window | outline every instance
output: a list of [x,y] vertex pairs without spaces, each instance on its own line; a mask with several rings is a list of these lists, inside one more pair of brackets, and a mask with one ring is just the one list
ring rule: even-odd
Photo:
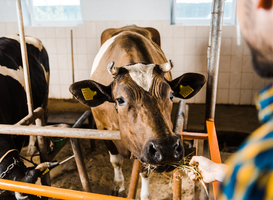
[[22,3],[23,11],[24,15],[24,19],[26,19],[26,25],[35,26],[75,26],[83,24],[82,18],[81,7],[81,0],[25,0],[27,1]]
[[[210,25],[211,14],[212,8],[212,0],[172,0],[171,23],[171,24],[182,25]],[[236,20],[235,15],[236,4],[236,0],[225,0],[224,11],[224,15],[223,24],[226,25],[235,25]]]

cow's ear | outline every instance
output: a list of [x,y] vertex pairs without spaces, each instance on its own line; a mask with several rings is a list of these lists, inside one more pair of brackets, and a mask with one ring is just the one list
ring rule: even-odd
[[198,93],[198,92],[206,82],[205,76],[195,73],[187,73],[175,79],[170,82],[169,83],[171,87],[174,92],[174,96],[185,99],[188,99],[192,97],[196,94]]
[[107,86],[102,85],[94,81],[90,80],[85,80],[77,82],[76,82],[72,84],[69,88],[69,90],[75,97],[81,103],[90,107],[95,107],[105,102],[106,101],[113,102],[111,94],[111,85]]

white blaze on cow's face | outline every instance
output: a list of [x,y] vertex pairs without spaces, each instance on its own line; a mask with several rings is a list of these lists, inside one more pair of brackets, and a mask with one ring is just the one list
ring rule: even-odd
[[146,91],[149,91],[150,88],[153,80],[153,70],[155,66],[155,64],[148,64],[148,65],[140,63],[139,63],[132,65],[123,67],[128,70],[131,77],[136,83]]

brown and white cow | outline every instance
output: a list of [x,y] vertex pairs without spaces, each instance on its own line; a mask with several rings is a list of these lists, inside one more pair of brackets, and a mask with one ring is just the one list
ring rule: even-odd
[[[205,82],[204,76],[196,73],[187,73],[171,81],[171,73],[172,63],[168,62],[163,52],[160,47],[160,36],[158,31],[153,28],[142,28],[133,25],[115,29],[108,29],[103,32],[101,38],[101,47],[93,63],[91,75],[91,80],[86,80],[74,83],[70,87],[70,92],[82,103],[91,107],[95,120],[98,129],[111,130],[120,130],[121,137],[121,141],[106,141],[110,155],[110,160],[115,170],[115,192],[122,192],[124,189],[124,178],[121,170],[123,158],[128,158],[132,155],[145,164],[161,165],[167,162],[182,160],[183,154],[183,147],[180,138],[174,134],[171,119],[171,112],[173,104],[172,100],[174,96],[185,99],[192,97],[201,89]],[[170,170],[163,166],[159,166],[154,171],[159,172]],[[149,195],[148,191],[142,191],[141,196],[142,199],[148,199]],[[143,177],[143,182],[147,182],[147,178]],[[148,188],[147,184],[144,188]]]

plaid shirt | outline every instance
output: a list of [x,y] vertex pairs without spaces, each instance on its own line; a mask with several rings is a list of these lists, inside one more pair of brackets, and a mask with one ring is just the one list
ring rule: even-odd
[[227,161],[228,169],[225,178],[219,190],[218,200],[224,200],[228,199],[239,200],[260,200],[264,199],[266,200],[273,199],[273,86],[271,83],[257,95],[256,104],[258,111],[259,120],[264,123],[261,127],[254,131],[246,141],[231,158]]

